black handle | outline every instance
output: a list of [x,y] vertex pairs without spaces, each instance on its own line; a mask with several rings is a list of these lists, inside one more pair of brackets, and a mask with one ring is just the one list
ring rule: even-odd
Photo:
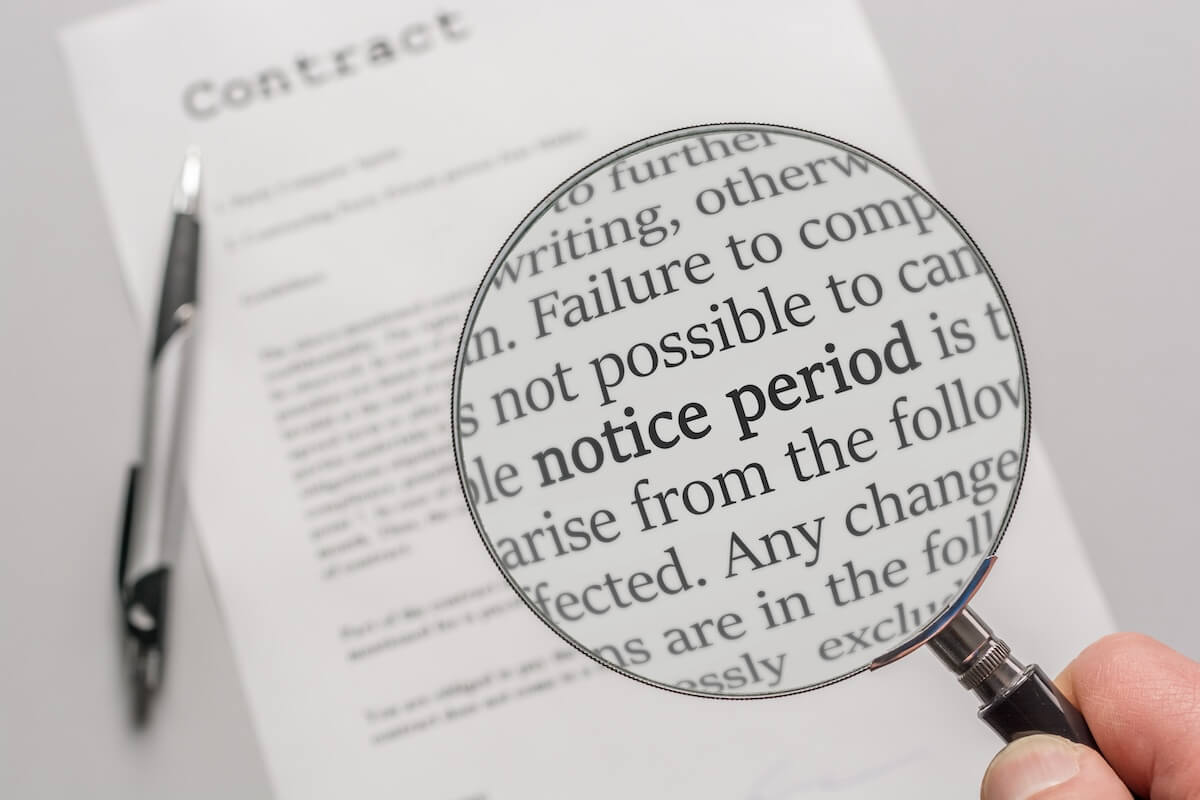
[[1037,733],[1049,733],[1095,749],[1099,749],[1082,714],[1057,688],[1039,666],[1030,665],[1009,692],[981,708],[978,716],[997,732],[1006,742]]
[[[1053,734],[1101,752],[1082,714],[1058,689],[1050,678],[1036,665],[1030,665],[1006,693],[981,708],[978,715],[1008,743],[1025,736],[1040,733]],[[1134,800],[1142,800],[1139,796],[1134,795]]]

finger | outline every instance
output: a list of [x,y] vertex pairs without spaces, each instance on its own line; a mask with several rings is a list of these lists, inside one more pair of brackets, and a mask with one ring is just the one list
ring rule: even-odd
[[1151,638],[1135,634],[1119,634],[1103,638],[1083,651],[1057,680],[1058,685],[1082,712],[1101,751],[1117,773],[1138,795],[1158,797],[1193,797],[1200,782],[1200,665]]
[[1010,744],[995,757],[985,773],[981,790],[981,800],[1124,800],[1130,800],[1130,792],[1105,761],[1096,751],[1055,736],[1041,734],[1018,739]]

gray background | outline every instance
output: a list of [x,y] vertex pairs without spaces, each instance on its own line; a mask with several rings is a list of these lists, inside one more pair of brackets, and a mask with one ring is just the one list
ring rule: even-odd
[[[1197,527],[1194,523],[1197,436],[1195,298],[1200,282],[1191,235],[1197,231],[1200,48],[1194,45],[1200,6],[1187,3],[1038,2],[996,3],[865,1],[866,10],[919,136],[942,200],[958,214],[999,271],[1019,317],[1030,360],[1035,418],[1119,625],[1153,634],[1193,657],[1200,657],[1200,627],[1193,624]],[[0,11],[0,97],[4,100],[0,180],[0,388],[0,517],[7,523],[0,566],[0,792],[11,797],[267,796],[269,790],[228,646],[194,540],[185,541],[174,613],[188,621],[173,640],[171,679],[149,734],[136,733],[125,720],[113,609],[112,560],[123,470],[135,446],[143,343],[136,334],[53,34],[60,25],[114,5],[111,0],[7,1]]]

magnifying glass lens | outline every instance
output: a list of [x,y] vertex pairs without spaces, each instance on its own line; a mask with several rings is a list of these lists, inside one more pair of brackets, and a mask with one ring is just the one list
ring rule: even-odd
[[774,126],[734,125],[689,129],[647,139],[593,163],[559,187],[530,213],[504,245],[482,282],[464,329],[455,378],[457,459],[470,510],[490,555],[530,609],[575,647],[616,670],[655,686],[706,696],[764,697],[799,692],[836,681],[917,640],[938,615],[959,600],[999,543],[1017,494],[1028,444],[1027,381],[1017,331],[1004,296],[980,250],[940,202],[897,170],[866,152],[827,137]]

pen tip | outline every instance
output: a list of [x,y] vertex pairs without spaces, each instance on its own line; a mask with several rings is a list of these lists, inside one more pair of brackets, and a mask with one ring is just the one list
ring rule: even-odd
[[179,213],[195,213],[197,207],[200,190],[201,176],[201,159],[199,149],[190,146],[187,150],[173,204],[175,211]]

